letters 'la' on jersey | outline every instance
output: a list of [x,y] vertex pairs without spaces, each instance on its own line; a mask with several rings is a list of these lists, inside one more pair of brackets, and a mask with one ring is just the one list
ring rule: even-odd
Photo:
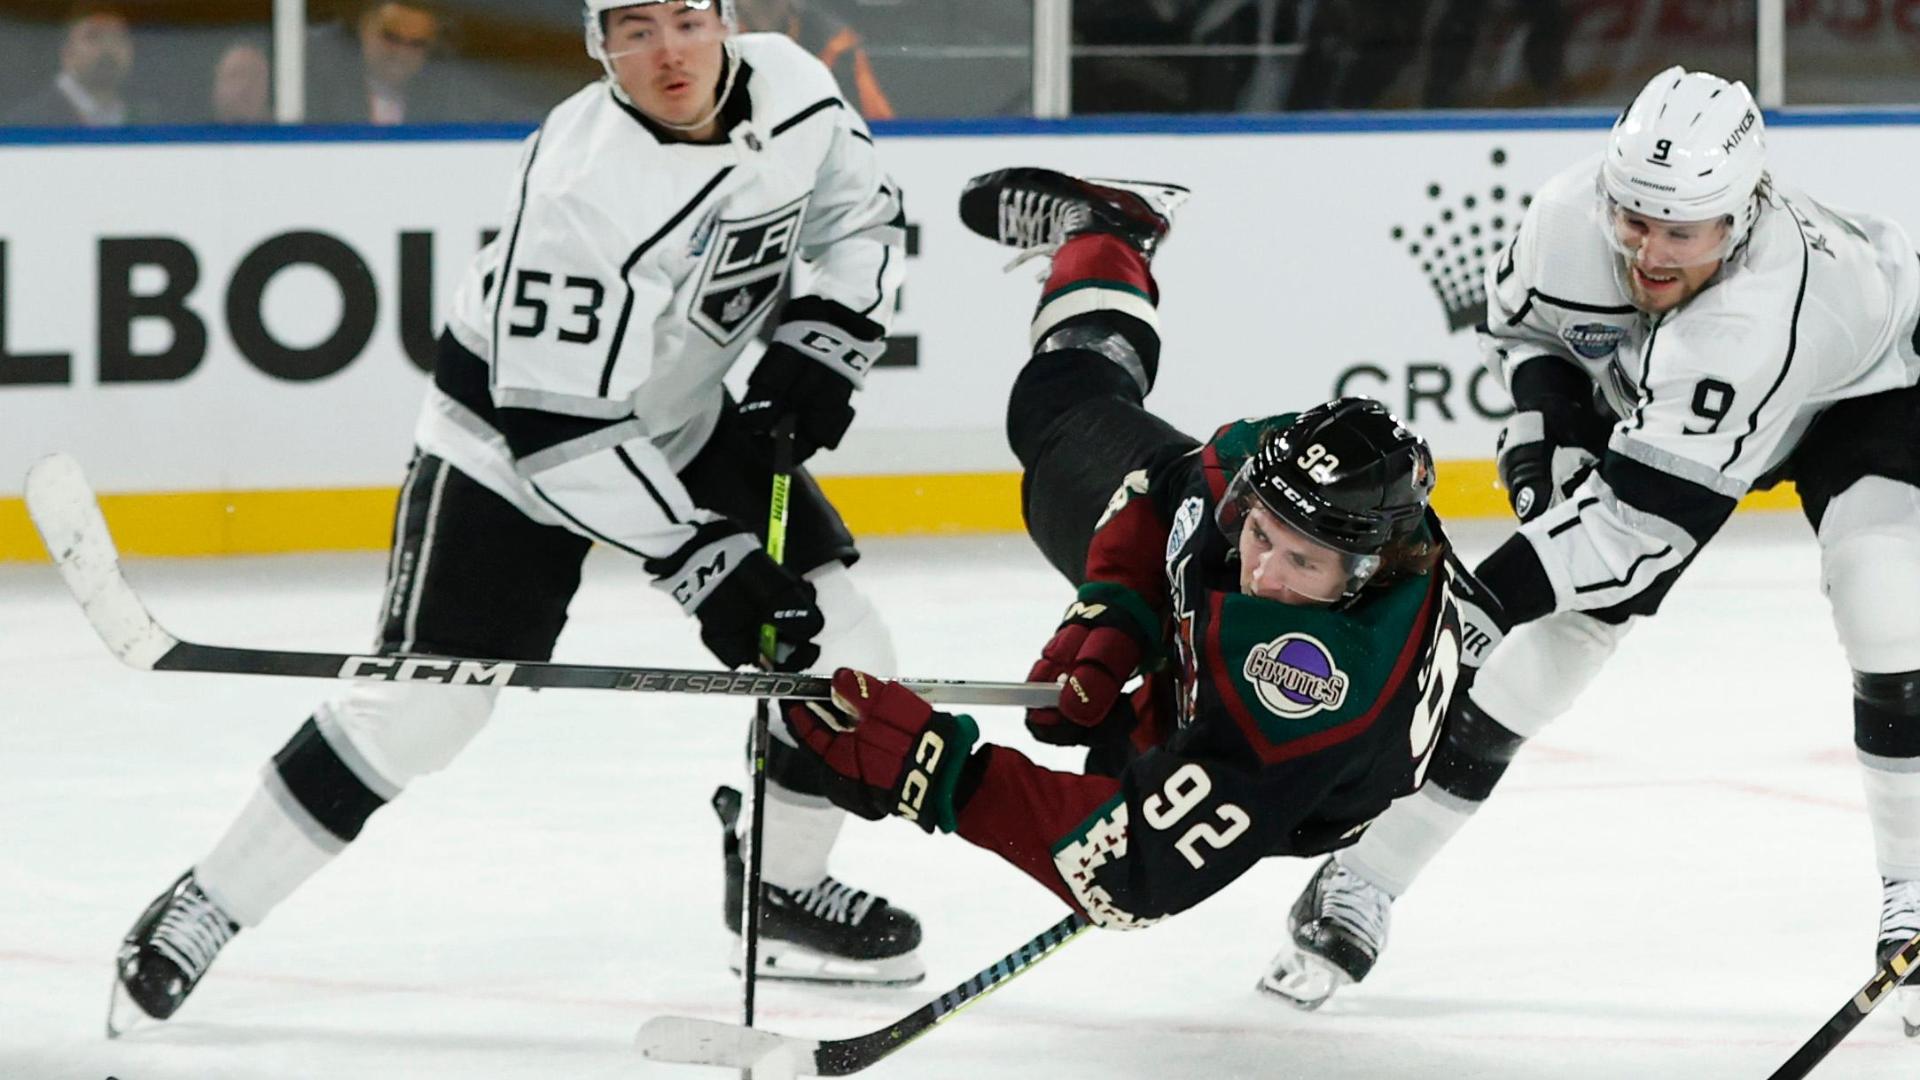
[[959,833],[1007,858],[1106,927],[1135,928],[1198,903],[1266,856],[1315,854],[1350,844],[1391,801],[1418,787],[1458,670],[1459,628],[1443,568],[1367,589],[1355,602],[1335,607],[1289,605],[1242,594],[1214,511],[1232,477],[1267,428],[1291,421],[1284,416],[1230,424],[1194,452],[1170,456],[1127,478],[1094,537],[1077,603],[1119,606],[1149,630],[1165,661],[1134,697],[1144,717],[1134,741],[1143,752],[1115,778],[1055,773],[1002,746],[986,751],[979,789],[960,814]]
[[1920,258],[1898,224],[1872,215],[1833,209],[1800,192],[1768,187],[1750,237],[1702,292],[1662,317],[1643,314],[1631,305],[1622,258],[1609,245],[1596,188],[1598,159],[1582,162],[1548,181],[1527,209],[1513,243],[1487,268],[1488,316],[1482,340],[1490,367],[1507,380],[1518,365],[1540,355],[1557,357],[1587,372],[1619,418],[1601,466],[1576,493],[1522,527],[1553,595],[1513,597],[1486,562],[1481,576],[1516,614],[1599,609],[1658,595],[1733,511],[1737,499],[1787,459],[1820,411],[1836,402],[1911,385],[1920,377],[1915,320],[1920,314]]
[[475,258],[455,299],[446,330],[480,365],[442,363],[416,433],[417,442],[482,482],[533,518],[650,558],[670,554],[715,515],[696,507],[676,477],[708,440],[722,405],[724,376],[777,305],[791,270],[793,295],[823,298],[885,329],[890,324],[903,261],[904,222],[899,191],[881,171],[869,133],[822,65],[781,35],[735,36],[741,63],[720,119],[724,142],[696,145],[665,138],[603,79],[558,105],[523,146],[499,236]]

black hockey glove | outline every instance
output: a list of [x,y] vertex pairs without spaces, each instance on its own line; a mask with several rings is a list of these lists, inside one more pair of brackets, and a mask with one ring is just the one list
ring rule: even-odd
[[813,641],[825,625],[811,585],[773,561],[753,536],[738,524],[725,519],[700,526],[694,537],[668,558],[646,561],[656,586],[671,594],[686,612],[700,620],[702,641],[723,664],[734,668],[757,664],[761,657],[761,627],[771,623],[776,633],[775,669],[789,671],[805,670],[819,657],[819,648]]
[[1524,524],[1569,495],[1584,480],[1604,451],[1614,421],[1594,403],[1592,382],[1583,372],[1557,357],[1538,356],[1521,363],[1515,370],[1510,384],[1516,410],[1502,429],[1496,451],[1498,472],[1516,516]]
[[815,297],[801,297],[788,302],[772,340],[748,381],[746,398],[740,405],[740,418],[751,428],[769,435],[784,416],[795,418],[795,462],[803,461],[820,448],[836,448],[853,420],[852,392],[862,386],[865,374],[885,349],[884,330],[880,325],[835,302]]

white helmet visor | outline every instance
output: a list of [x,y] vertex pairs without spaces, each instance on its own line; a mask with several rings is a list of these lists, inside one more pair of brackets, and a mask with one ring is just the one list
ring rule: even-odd
[[1596,207],[1599,226],[1614,251],[1633,264],[1647,270],[1681,270],[1710,265],[1726,259],[1737,245],[1740,238],[1728,216],[1722,215],[1698,221],[1677,221],[1652,216],[1623,207],[1603,190],[1597,194]]

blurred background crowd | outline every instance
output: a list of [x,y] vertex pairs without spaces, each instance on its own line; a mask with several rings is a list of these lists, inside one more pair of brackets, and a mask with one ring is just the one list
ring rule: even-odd
[[[850,101],[871,119],[1034,115],[1036,48],[1065,52],[1068,113],[1262,113],[1298,110],[1613,106],[1674,59],[1753,83],[1757,68],[1754,0],[1073,0],[1066,40],[1035,33],[1036,0],[736,0],[743,28],[788,34],[829,64]],[[276,119],[272,0],[0,0],[0,122],[11,125],[258,124]],[[307,0],[300,118],[315,123],[531,122],[599,71],[583,52],[577,5],[566,0]],[[1785,104],[1794,105],[1903,104],[1920,100],[1920,0],[1785,0]]]

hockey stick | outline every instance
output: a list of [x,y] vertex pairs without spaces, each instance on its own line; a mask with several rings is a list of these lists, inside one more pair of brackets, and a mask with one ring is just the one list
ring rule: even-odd
[[[92,490],[76,461],[66,454],[54,454],[34,464],[25,481],[28,510],[61,574],[99,636],[122,663],[148,670],[450,684],[709,694],[829,701],[831,677],[817,675],[549,663],[401,654],[377,655],[238,648],[179,640],[153,618],[123,574],[113,541]],[[931,680],[899,680],[910,689],[935,704],[1043,707],[1058,700],[1058,688],[1050,684]]]
[[1862,988],[1783,1064],[1769,1076],[1769,1080],[1802,1080],[1844,1038],[1856,1028],[1901,982],[1909,973],[1920,967],[1920,934],[1889,955]]
[[656,1017],[642,1024],[635,1043],[643,1055],[652,1060],[742,1069],[785,1070],[797,1075],[847,1076],[874,1065],[1049,956],[1092,925],[1085,917],[1075,912],[931,1002],[887,1026],[850,1038],[818,1041],[689,1017]]
[[[766,790],[771,718],[770,699],[762,696],[757,702],[750,742],[751,775],[746,846],[743,852],[743,911],[742,1024],[747,1027],[754,1025],[762,906],[762,877]],[[784,562],[794,444],[794,417],[786,416],[773,429],[773,460],[766,551],[776,566]],[[777,631],[770,622],[761,628],[761,652],[770,668],[774,666],[777,650]]]

